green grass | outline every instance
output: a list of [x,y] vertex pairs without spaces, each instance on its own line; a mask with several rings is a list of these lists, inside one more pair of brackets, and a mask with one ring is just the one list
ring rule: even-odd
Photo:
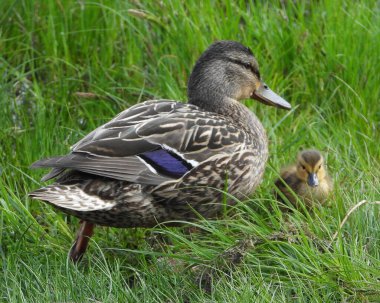
[[[13,302],[380,302],[380,206],[369,202],[354,211],[340,230],[339,225],[349,209],[362,200],[380,201],[380,84],[380,9],[377,1],[281,1],[268,3],[264,1],[211,1],[200,4],[196,1],[144,1],[64,1],[2,0],[0,4],[0,194],[0,250],[2,269],[0,276],[0,301]],[[261,72],[270,86],[292,103],[294,110],[286,112],[247,101],[247,105],[262,119],[270,140],[270,160],[262,185],[247,201],[242,201],[221,220],[202,221],[195,223],[203,232],[189,234],[185,228],[128,229],[98,228],[84,261],[77,267],[67,262],[67,252],[73,239],[78,220],[66,216],[41,202],[29,200],[27,193],[40,186],[41,171],[31,171],[28,167],[32,162],[43,157],[67,153],[71,145],[88,132],[136,102],[154,98],[186,99],[186,81],[196,59],[207,46],[217,39],[237,40],[252,48],[261,66]],[[317,208],[312,212],[294,212],[287,216],[281,213],[272,195],[273,183],[281,166],[294,160],[298,149],[314,146],[324,152],[335,183],[334,195],[328,207]],[[97,97],[83,98],[77,92],[91,92]],[[143,10],[144,14],[130,13],[129,9]],[[154,239],[163,236],[167,245]],[[233,262],[241,254],[241,262]]]

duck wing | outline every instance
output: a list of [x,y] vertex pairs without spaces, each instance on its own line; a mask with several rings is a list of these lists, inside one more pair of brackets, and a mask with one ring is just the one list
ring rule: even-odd
[[90,133],[71,148],[71,154],[37,161],[31,167],[50,167],[54,169],[42,179],[47,180],[57,176],[66,169],[72,169],[95,175],[137,183],[155,185],[168,181],[180,178],[198,164],[219,152],[235,152],[237,144],[245,141],[238,129],[228,125],[222,116],[205,112],[193,105],[181,103],[169,100],[155,100],[138,104],[122,112],[109,122],[101,126]]

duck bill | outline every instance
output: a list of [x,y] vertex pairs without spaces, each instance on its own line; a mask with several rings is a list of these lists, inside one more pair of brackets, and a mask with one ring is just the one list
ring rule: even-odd
[[291,109],[291,105],[285,100],[281,97],[272,91],[266,84],[261,82],[258,88],[252,93],[251,98],[255,99],[260,102],[267,105],[274,106],[280,108],[289,110]]
[[319,183],[316,173],[310,173],[308,176],[307,182],[309,186],[314,187],[318,186],[319,184]]

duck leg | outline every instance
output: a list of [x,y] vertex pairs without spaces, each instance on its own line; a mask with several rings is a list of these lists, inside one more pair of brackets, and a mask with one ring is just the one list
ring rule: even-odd
[[76,239],[70,250],[69,254],[70,260],[74,263],[76,263],[80,261],[86,251],[89,241],[92,235],[94,230],[95,224],[91,223],[87,221],[83,221],[79,222],[81,223]]

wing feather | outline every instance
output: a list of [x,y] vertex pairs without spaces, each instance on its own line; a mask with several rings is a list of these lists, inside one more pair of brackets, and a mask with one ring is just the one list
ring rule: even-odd
[[[230,124],[222,117],[214,113],[208,113],[201,110],[196,106],[168,100],[154,100],[135,105],[122,112],[109,122],[101,126],[90,133],[72,147],[71,153],[65,156],[37,161],[31,167],[50,167],[54,169],[42,179],[46,180],[55,177],[66,169],[77,170],[96,175],[132,182],[155,185],[178,178],[178,173],[173,176],[162,174],[140,158],[139,155],[159,149],[165,150],[173,154],[172,172],[185,171],[178,168],[182,158],[186,167],[186,163],[189,163],[194,167],[217,153],[235,153],[247,139],[238,134],[241,134],[240,130]],[[156,159],[160,167],[167,165]]]
[[143,179],[145,184],[157,185],[173,179],[165,176],[159,175],[155,172],[143,161],[136,156],[120,158],[100,157],[95,155],[91,155],[83,153],[73,153],[66,156],[40,160],[32,164],[32,168],[49,167],[69,169],[77,170],[96,175],[132,182],[137,182]]

